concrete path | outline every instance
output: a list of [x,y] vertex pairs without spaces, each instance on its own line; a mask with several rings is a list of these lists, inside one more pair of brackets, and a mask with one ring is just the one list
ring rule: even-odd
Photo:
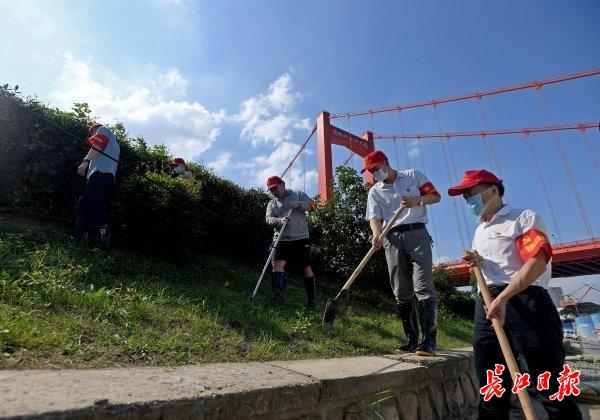
[[[397,356],[388,356],[257,363],[227,363],[161,368],[106,369],[96,370],[52,370],[0,371],[0,416],[6,418],[28,417],[61,418],[236,418],[249,417],[288,418],[335,408],[337,401],[355,401],[381,391],[427,382],[430,375],[426,366]],[[472,354],[466,350],[440,352],[439,356],[423,361],[428,365],[442,364],[450,368],[460,365],[467,370]]]
[[[169,368],[142,368],[87,370],[48,370],[0,371],[0,418],[18,418],[163,419],[199,418],[222,419],[249,418],[287,419],[292,418],[319,419],[365,418],[404,419],[432,418],[455,419],[476,418],[478,387],[473,376],[473,357],[470,349],[442,351],[434,359],[414,355],[341,358],[335,359],[195,365]],[[585,418],[600,418],[598,407],[582,406]]]

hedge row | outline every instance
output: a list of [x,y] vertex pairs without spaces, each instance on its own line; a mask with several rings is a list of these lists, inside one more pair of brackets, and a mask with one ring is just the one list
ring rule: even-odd
[[[171,174],[169,164],[171,157],[164,146],[150,146],[141,138],[130,138],[122,124],[111,126],[121,146],[120,164],[117,175],[117,190],[110,209],[111,217],[115,222],[115,233],[118,240],[151,252],[176,253],[189,250],[207,253],[236,255],[240,257],[263,258],[272,235],[264,222],[264,211],[269,198],[263,190],[245,189],[216,175],[202,165],[190,163],[189,168],[194,174],[197,181],[189,182],[174,178]],[[24,100],[6,86],[0,86],[0,206],[3,210],[37,218],[55,221],[67,226],[71,226],[74,203],[84,187],[84,180],[76,175],[76,169],[88,148],[81,140],[86,138],[88,124],[92,118],[87,104],[75,104],[71,113],[49,108],[33,99]]]

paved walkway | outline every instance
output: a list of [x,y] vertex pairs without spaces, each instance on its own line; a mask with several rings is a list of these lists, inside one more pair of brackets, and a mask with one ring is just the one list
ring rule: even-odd
[[[440,351],[438,357],[428,358],[411,355],[270,362],[228,363],[183,366],[170,368],[144,368],[81,370],[46,370],[0,371],[0,417],[5,418],[191,418],[295,418],[301,416],[312,419],[328,418],[345,418],[350,412],[368,419],[376,414],[386,419],[411,418],[472,418],[478,399],[477,386],[473,380],[473,358],[470,349]],[[585,418],[600,418],[600,406],[581,405]],[[537,411],[543,419],[544,414],[538,404]]]

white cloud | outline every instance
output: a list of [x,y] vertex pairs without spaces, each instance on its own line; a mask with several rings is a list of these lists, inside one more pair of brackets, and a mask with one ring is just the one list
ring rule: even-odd
[[[264,187],[267,178],[273,175],[280,175],[301,147],[297,144],[284,141],[274,147],[271,153],[254,157],[248,162],[241,162],[236,165],[238,168],[245,169],[250,183]],[[304,178],[306,177],[306,189],[309,190],[316,186],[317,180],[317,170],[308,170],[304,172],[301,162],[302,156],[299,156],[294,164],[284,177],[287,188],[304,190]],[[307,152],[302,152],[308,154]]]
[[215,161],[208,163],[208,166],[212,168],[216,172],[221,172],[228,167],[229,167],[233,154],[229,152],[222,152],[224,153],[220,153]]
[[[254,147],[264,145],[271,149],[269,153],[252,158],[249,162],[243,162],[237,163],[237,167],[244,170],[249,182],[263,187],[268,176],[281,174],[298,151],[301,145],[292,142],[295,131],[305,133],[312,127],[309,118],[302,118],[295,113],[295,109],[302,97],[301,93],[293,91],[293,85],[290,73],[285,73],[269,85],[268,91],[243,101],[239,113],[235,116],[235,120],[244,124],[241,133],[241,138],[249,140]],[[309,170],[305,172],[301,164],[302,156],[300,156],[284,178],[288,188],[297,189],[313,189],[317,182],[317,170]],[[313,153],[305,150],[304,155],[309,155]]]
[[293,130],[305,130],[310,128],[309,120],[298,117],[294,112],[295,106],[302,97],[300,93],[292,91],[293,86],[290,73],[285,73],[269,86],[268,93],[249,98],[242,103],[241,109],[235,118],[244,125],[241,134],[241,138],[250,140],[253,146],[256,147],[261,144],[276,146],[281,142],[290,141],[293,135]]
[[420,155],[420,151],[419,148],[410,147],[407,152],[409,157],[410,158],[414,158],[419,156]]
[[[40,5],[33,2],[17,0],[0,0],[0,9],[4,18],[17,24],[21,28],[25,28],[29,34],[39,37],[45,37],[56,34],[57,30],[57,22],[51,17],[52,15],[43,9]],[[54,5],[58,7],[60,5]]]
[[167,90],[174,93],[179,96],[184,96],[188,81],[181,75],[177,69],[171,68],[168,72],[160,77],[161,86],[160,87],[163,91]]
[[[170,69],[165,73],[144,81],[128,81],[106,74],[92,65],[92,60],[82,61],[67,53],[62,72],[56,85],[50,94],[50,98],[63,109],[70,109],[74,102],[87,102],[94,113],[105,123],[123,122],[133,136],[143,135],[150,144],[165,144],[176,155],[188,159],[193,159],[211,147],[220,133],[220,126],[225,117],[224,111],[214,112],[207,109],[200,103],[172,99],[184,96],[187,80],[175,69]],[[98,81],[102,76],[109,81],[105,82]]]

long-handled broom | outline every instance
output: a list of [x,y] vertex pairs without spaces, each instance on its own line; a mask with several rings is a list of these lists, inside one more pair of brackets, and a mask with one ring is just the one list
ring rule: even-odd
[[288,221],[287,219],[289,218],[293,210],[291,208],[288,213],[284,216],[286,219],[278,232],[277,236],[273,244],[270,252],[257,283],[252,294],[252,299],[254,299],[267,269],[269,264],[272,260],[276,251],[277,246],[287,225]]
[[[376,251],[376,247],[372,246],[370,249],[339,292],[334,299],[328,299],[325,309],[322,322],[322,328],[325,330],[329,330],[333,324],[338,306],[343,299],[349,299],[349,290],[356,278],[357,278]],[[387,223],[385,228],[379,238],[385,238],[397,219],[405,208],[402,204],[399,209],[394,214],[391,220]]]
[[[496,335],[498,339],[504,358],[508,366],[509,371],[514,383],[516,376],[516,374],[519,373],[517,364],[510,346],[505,332],[498,316],[495,316],[491,321]],[[470,270],[475,276],[485,304],[487,308],[491,308],[492,299],[482,274],[480,267],[475,266],[470,268]],[[518,392],[518,397],[525,416],[527,420],[535,420],[535,416],[533,408],[526,389],[524,388]]]

